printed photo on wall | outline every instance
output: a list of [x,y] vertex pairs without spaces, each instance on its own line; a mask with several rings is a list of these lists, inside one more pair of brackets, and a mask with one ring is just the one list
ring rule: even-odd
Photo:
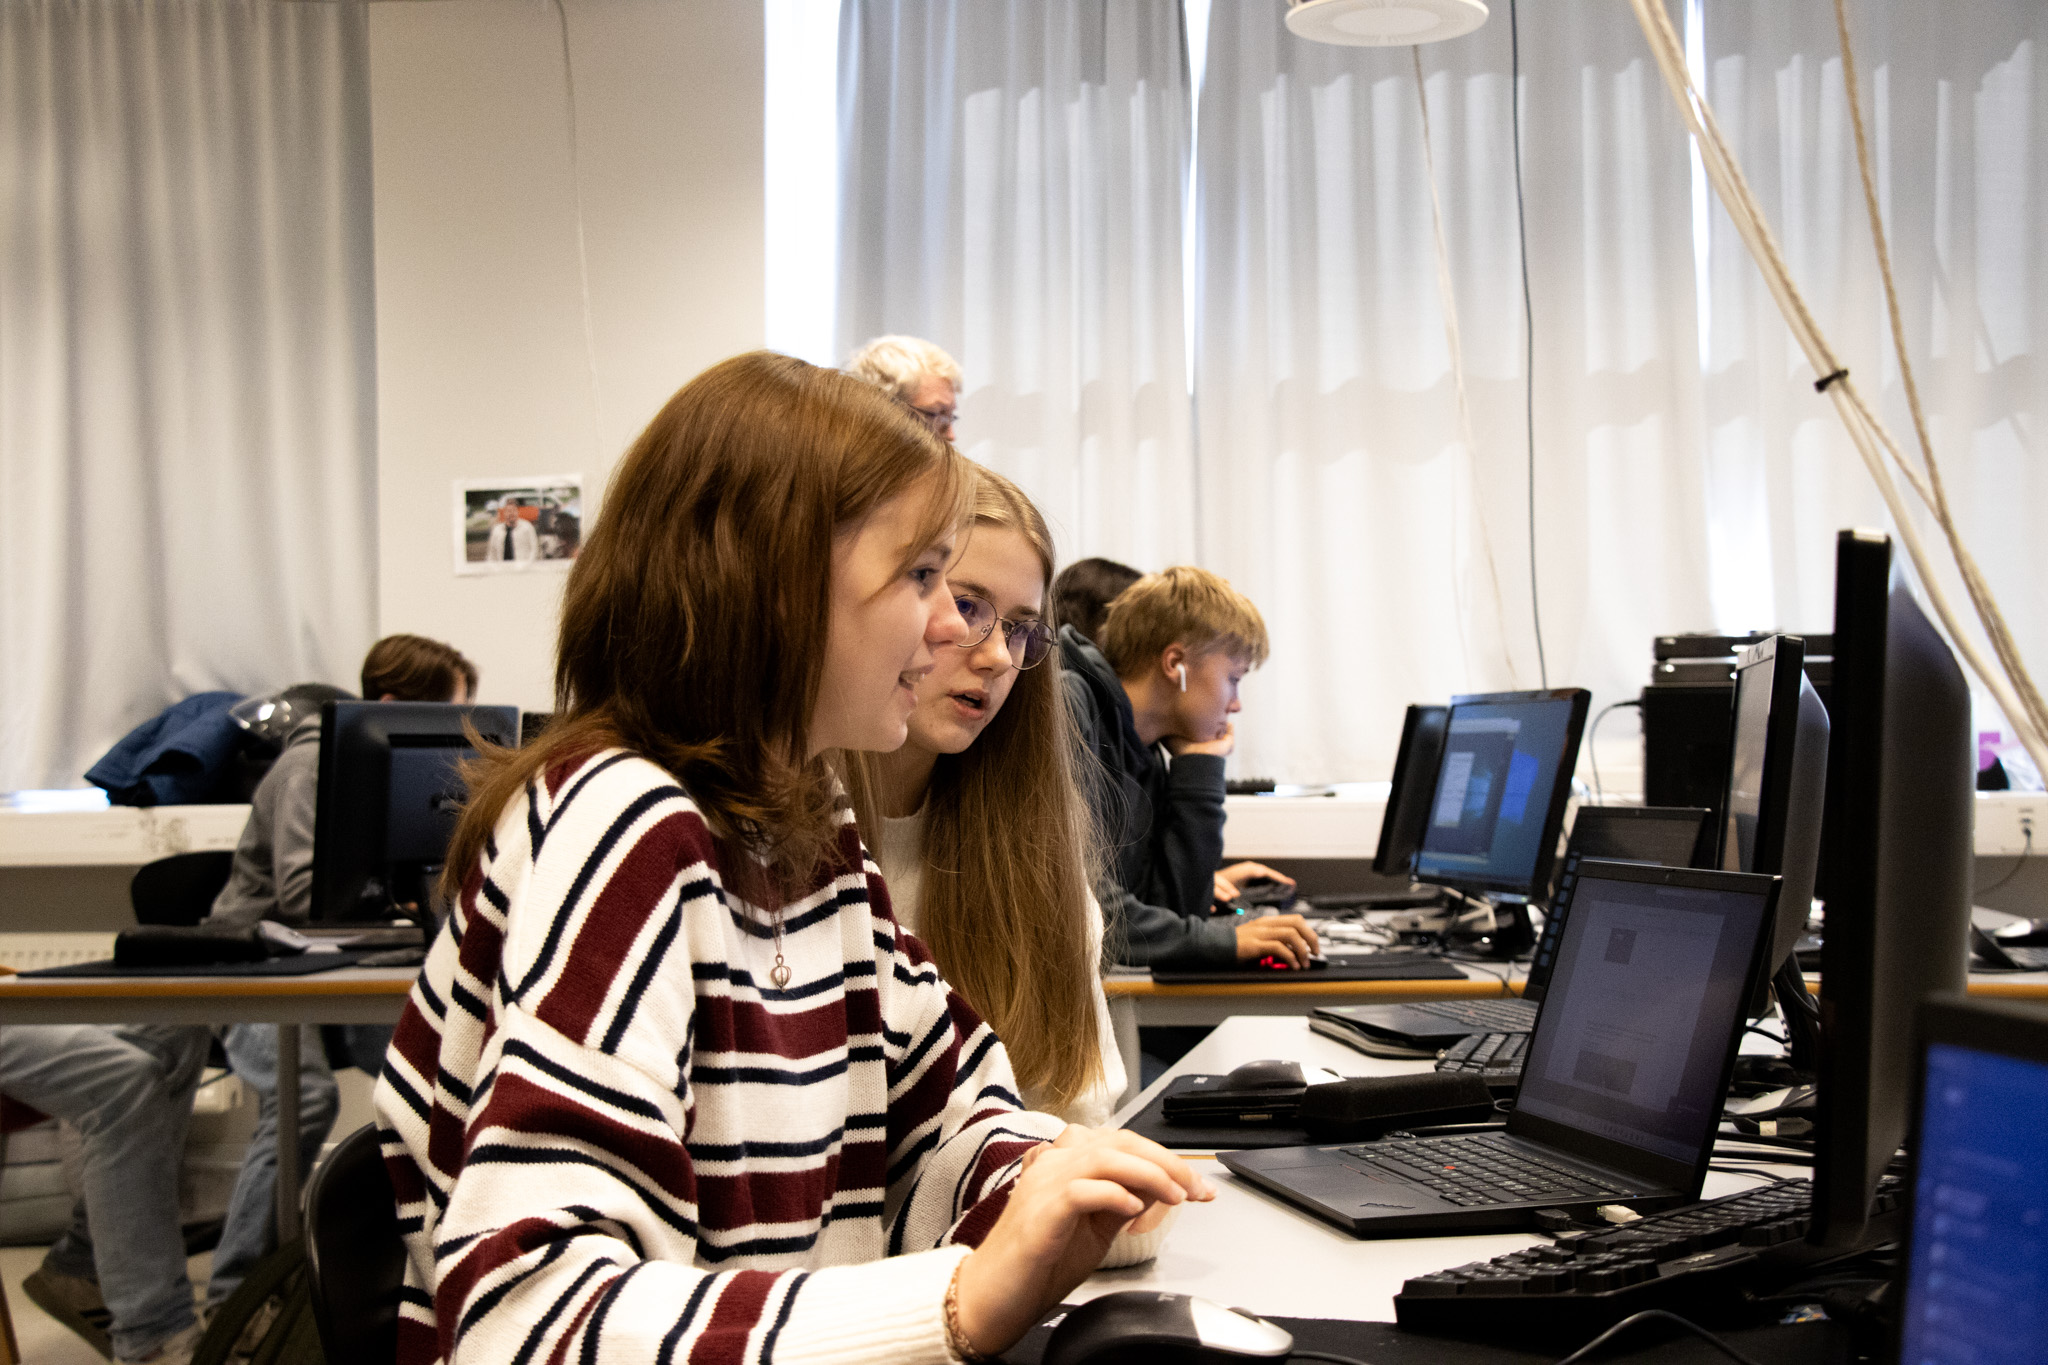
[[579,553],[582,527],[582,490],[580,473],[537,477],[464,480],[455,482],[455,573],[462,575],[566,569]]

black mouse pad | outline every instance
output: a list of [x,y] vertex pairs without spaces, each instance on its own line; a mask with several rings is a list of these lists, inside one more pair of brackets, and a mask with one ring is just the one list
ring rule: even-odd
[[1420,955],[1390,954],[1383,957],[1365,956],[1360,960],[1320,969],[1278,970],[1256,966],[1188,969],[1184,970],[1154,968],[1151,975],[1156,984],[1242,984],[1267,983],[1316,985],[1379,980],[1462,980],[1466,976],[1457,966],[1443,959]]
[[[1403,1331],[1393,1323],[1275,1317],[1270,1320],[1293,1334],[1298,1350],[1325,1352],[1370,1365],[1551,1365],[1561,1353],[1491,1345]],[[1831,1320],[1722,1332],[1723,1339],[1760,1365],[1844,1365],[1855,1358],[1849,1331]],[[1599,1362],[1653,1362],[1657,1365],[1726,1365],[1727,1356],[1692,1336],[1677,1337],[1647,1325],[1597,1354]],[[1058,1313],[1030,1331],[1021,1342],[998,1358],[1010,1365],[1043,1365],[1045,1346],[1059,1318]],[[1161,1353],[1158,1365],[1178,1365],[1177,1358]]]
[[[1290,1124],[1222,1124],[1192,1125],[1167,1122],[1162,1107],[1167,1096],[1193,1088],[1199,1080],[1195,1075],[1184,1075],[1176,1078],[1142,1110],[1124,1124],[1126,1129],[1169,1148],[1204,1151],[1234,1149],[1284,1147],[1307,1145],[1310,1141],[1304,1129]],[[1205,1079],[1213,1082],[1221,1078],[1211,1076]]]

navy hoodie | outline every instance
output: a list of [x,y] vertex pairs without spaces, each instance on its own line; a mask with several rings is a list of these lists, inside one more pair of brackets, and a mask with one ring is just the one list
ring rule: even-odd
[[1106,942],[1120,946],[1119,960],[1133,965],[1186,967],[1235,961],[1235,924],[1228,917],[1212,917],[1214,875],[1222,860],[1224,820],[1224,758],[1193,753],[1168,761],[1162,746],[1145,746],[1136,732],[1132,708],[1118,677],[1098,648],[1070,625],[1061,628],[1062,680],[1067,702],[1088,750],[1098,762],[1083,778],[1098,823],[1108,844],[1108,877],[1096,891],[1106,919]]

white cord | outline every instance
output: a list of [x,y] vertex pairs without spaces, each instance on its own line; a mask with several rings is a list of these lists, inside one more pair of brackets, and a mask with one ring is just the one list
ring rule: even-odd
[[[1457,308],[1434,166],[1429,109],[1418,46],[1410,46],[1421,125],[1423,158],[1431,205],[1438,289],[1455,397],[1459,437],[1465,451],[1467,466],[1476,475],[1478,452],[1471,425]],[[1519,674],[1506,641],[1506,616],[1483,498],[1479,494],[1476,476],[1469,482],[1473,492],[1473,504],[1479,523],[1481,545],[1495,608],[1496,630],[1511,685],[1519,686]],[[1461,629],[1461,646],[1466,640]]]
[[585,212],[580,176],[576,98],[568,21],[564,0],[553,0],[559,22],[566,95],[566,127],[575,216],[583,328],[592,406],[592,459],[603,461],[602,407],[585,230]]
[[[1799,292],[1763,214],[1704,95],[1693,82],[1678,37],[1658,0],[1629,0],[1654,57],[1695,140],[1708,179],[1757,264],[1790,329],[1821,381],[1816,385],[1828,396],[1887,506],[1928,599],[1951,642],[1994,697],[2037,766],[2048,759],[2048,714],[1989,590],[1947,512],[1947,502],[1907,460],[1836,357]],[[1939,581],[1911,511],[1891,475],[1894,466],[1943,527],[1984,629],[1999,657],[1996,668],[1966,634]]]

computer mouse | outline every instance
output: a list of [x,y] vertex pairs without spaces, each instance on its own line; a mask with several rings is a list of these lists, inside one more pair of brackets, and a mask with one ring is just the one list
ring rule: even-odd
[[1327,969],[1330,965],[1327,957],[1319,954],[1309,956],[1303,968],[1298,968],[1276,955],[1269,954],[1257,960],[1257,966],[1266,970],[1279,972]]
[[1187,1295],[1143,1290],[1118,1292],[1098,1297],[1067,1313],[1051,1333],[1042,1358],[1045,1365],[1222,1365],[1228,1362],[1282,1360],[1292,1352],[1293,1338],[1286,1330],[1246,1312]]
[[1244,1063],[1227,1074],[1222,1089],[1229,1091],[1297,1090],[1306,1084],[1300,1063],[1293,1061],[1266,1059]]

